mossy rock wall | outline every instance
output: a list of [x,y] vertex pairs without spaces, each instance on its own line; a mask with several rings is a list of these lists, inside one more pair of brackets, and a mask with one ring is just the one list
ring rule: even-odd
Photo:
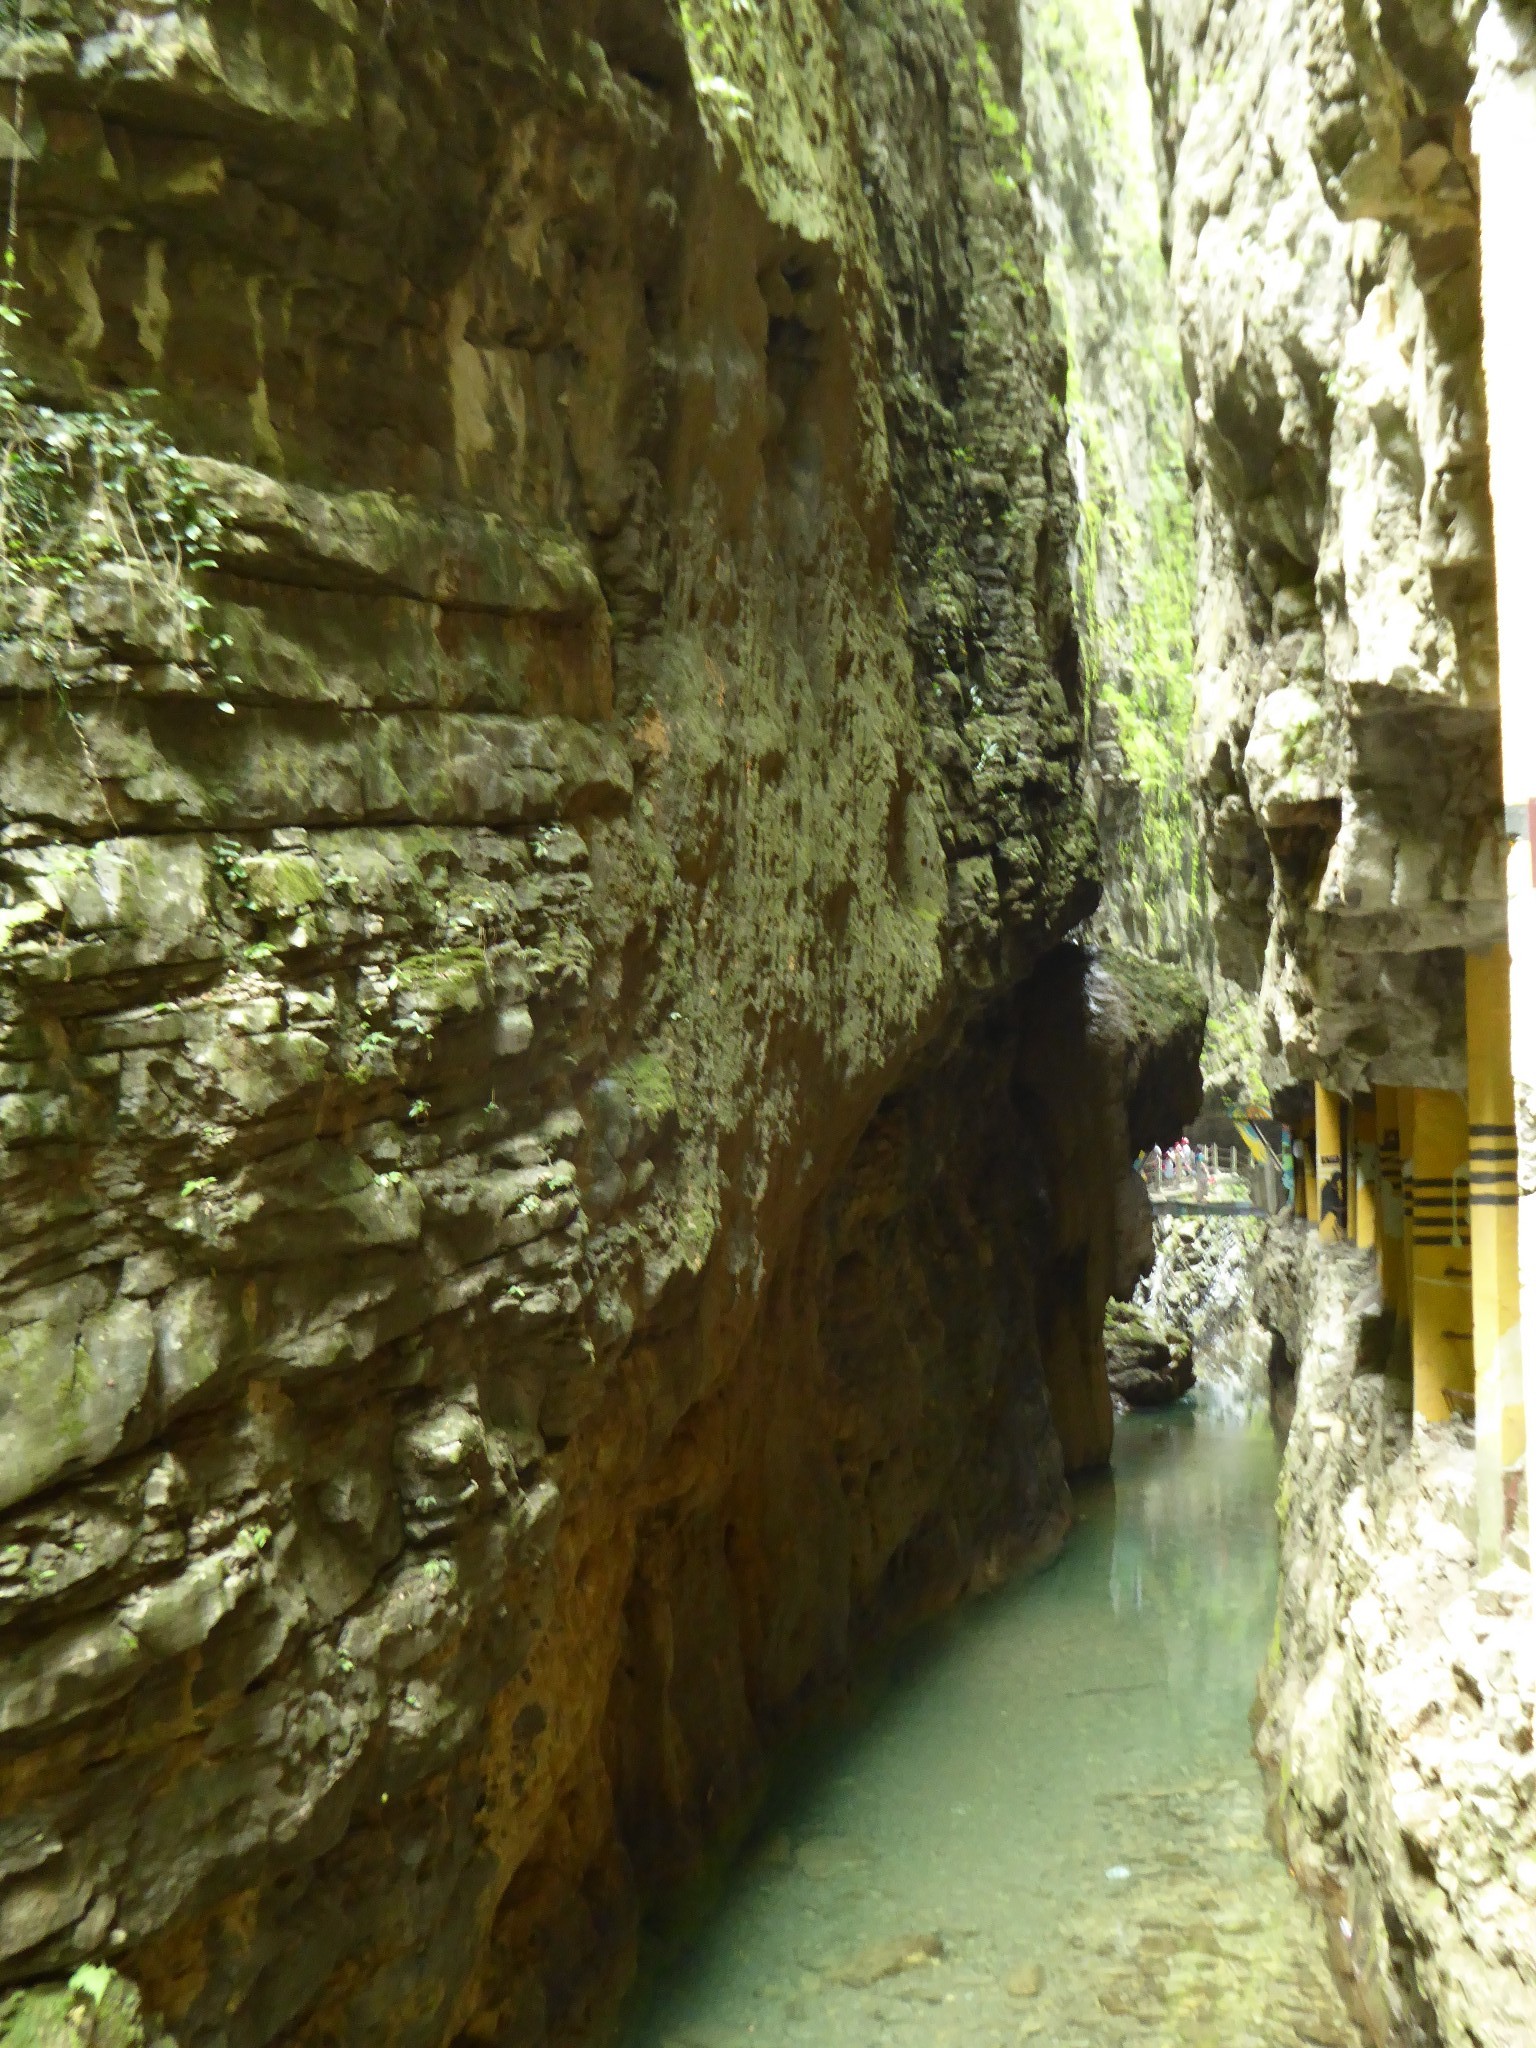
[[1080,499],[1075,585],[1088,688],[1093,789],[1104,848],[1105,888],[1095,928],[1105,940],[1196,968],[1208,989],[1216,984],[1206,878],[1187,761],[1194,694],[1195,532],[1185,460],[1186,412],[1173,291],[1161,250],[1151,111],[1130,0],[1051,0],[1022,11],[1025,167],[1047,244],[1047,282],[1070,356],[1067,401]]
[[9,567],[0,658],[0,1742],[0,1970],[79,2032],[71,1973],[112,1964],[182,2044],[540,2042],[578,2036],[629,1978],[641,1901],[679,1883],[752,1802],[770,1745],[876,1637],[1058,1537],[1065,1462],[1102,1457],[1109,1431],[1099,1341],[1127,1044],[1099,1030],[1084,969],[1055,950],[1094,905],[1094,832],[1083,794],[1061,350],[1046,321],[1033,223],[1008,142],[1018,71],[951,0],[736,5],[637,0],[108,9],[42,0],[5,61],[25,74],[16,305],[3,423],[34,490]]

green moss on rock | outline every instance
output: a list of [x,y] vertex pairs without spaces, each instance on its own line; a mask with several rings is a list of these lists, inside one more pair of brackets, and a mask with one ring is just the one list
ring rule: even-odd
[[146,2020],[139,1991],[132,1983],[105,1965],[87,1964],[79,1967],[65,1984],[38,1984],[0,1997],[0,2048],[175,2048],[169,2036]]
[[1150,1040],[1168,1040],[1191,1028],[1203,1030],[1208,1000],[1200,981],[1191,970],[1142,955],[1122,947],[1105,947],[1100,954],[1101,964],[1108,970],[1121,993],[1137,1035]]

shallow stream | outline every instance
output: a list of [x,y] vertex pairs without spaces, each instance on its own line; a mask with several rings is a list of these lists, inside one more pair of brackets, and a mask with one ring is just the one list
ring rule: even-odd
[[1275,1448],[1266,1423],[1184,1405],[1157,1419],[1131,1417],[1119,1425],[1114,1476],[1077,1489],[1078,1522],[1057,1565],[968,1608],[906,1657],[863,1724],[828,1743],[781,1792],[767,1826],[700,1935],[652,1986],[627,2036],[627,2048],[1016,2048],[1353,2048],[1357,2040],[1328,1970],[1322,1925],[1264,1839],[1263,1787],[1251,1755],[1248,1713],[1273,1620]]

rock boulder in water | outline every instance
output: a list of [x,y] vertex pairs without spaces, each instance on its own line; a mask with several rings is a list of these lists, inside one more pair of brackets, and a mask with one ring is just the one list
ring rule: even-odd
[[1153,1320],[1133,1305],[1111,1302],[1106,1314],[1105,1344],[1108,1378],[1115,1398],[1132,1408],[1153,1408],[1168,1405],[1193,1389],[1195,1375],[1188,1339]]

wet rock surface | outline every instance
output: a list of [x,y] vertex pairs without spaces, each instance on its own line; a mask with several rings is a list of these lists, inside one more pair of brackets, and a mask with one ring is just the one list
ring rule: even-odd
[[1291,1865],[1332,1904],[1341,1958],[1354,1973],[1373,2038],[1382,2043],[1433,2041],[1451,2048],[1516,2048],[1536,2036],[1536,1771],[1536,1635],[1528,1573],[1508,1565],[1481,1581],[1476,1573],[1473,1447],[1459,1427],[1411,1426],[1406,1387],[1384,1370],[1378,1299],[1365,1255],[1322,1246],[1302,1227],[1272,1225],[1266,1239],[1256,1307],[1297,1363],[1297,1404],[1281,1479],[1281,1585],[1276,1641],[1264,1688],[1259,1751],[1276,1773],[1277,1813]]
[[1154,1265],[1136,1291],[1135,1302],[1153,1321],[1177,1331],[1190,1344],[1202,1384],[1210,1391],[1229,1393],[1238,1406],[1267,1399],[1270,1338],[1253,1320],[1253,1298],[1257,1254],[1264,1229],[1259,1219],[1246,1217],[1163,1216],[1157,1222]]
[[1167,1405],[1190,1391],[1195,1384],[1195,1369],[1189,1339],[1183,1333],[1156,1322],[1135,1305],[1111,1302],[1106,1312],[1105,1331],[1106,1364],[1111,1391],[1119,1401],[1132,1408],[1153,1408]]
[[878,1639],[1060,1541],[1068,1468],[1101,1460],[1112,1428],[1099,1325],[1117,1254],[1109,1218],[1150,1072],[1198,1039],[1198,1002],[1167,994],[1130,1019],[1119,973],[1060,946],[1094,902],[1093,828],[1083,797],[1063,376],[1009,126],[1017,57],[938,0],[742,8],[645,0],[121,12],[54,6],[5,61],[26,76],[11,441],[33,480],[26,574],[6,586],[0,666],[0,1210],[0,1976],[35,2019],[80,1969],[116,1964],[184,2047],[568,2040],[628,1980],[641,1901],[678,1885],[757,1794],[768,1752]]

